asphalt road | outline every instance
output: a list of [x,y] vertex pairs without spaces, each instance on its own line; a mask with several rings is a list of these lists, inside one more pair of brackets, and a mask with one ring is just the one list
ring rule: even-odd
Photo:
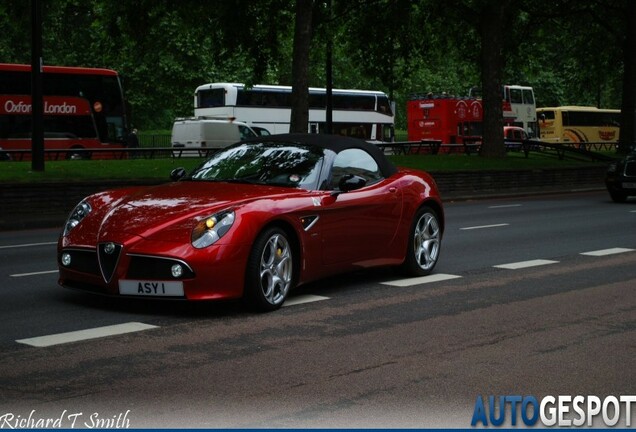
[[[284,308],[271,314],[249,314],[238,303],[198,304],[109,300],[68,291],[56,286],[55,243],[59,230],[0,231],[0,423],[57,418],[62,426],[205,427],[469,427],[477,395],[627,395],[636,393],[636,203],[613,204],[605,192],[453,203],[446,204],[447,226],[440,259],[433,278],[407,281],[389,268],[336,277],[298,289]],[[97,327],[131,332],[61,344],[59,334],[86,330],[93,338]]]

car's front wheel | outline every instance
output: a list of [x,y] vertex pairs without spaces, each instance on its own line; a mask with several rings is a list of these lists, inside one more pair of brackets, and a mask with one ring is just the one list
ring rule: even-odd
[[430,274],[437,263],[440,255],[442,233],[438,215],[434,210],[427,206],[422,206],[416,213],[412,223],[405,261],[402,268],[409,274],[413,276],[424,276]]
[[281,307],[285,300],[292,285],[294,274],[294,253],[286,232],[278,227],[272,227],[264,231],[257,237],[248,261],[245,288],[245,301],[252,309],[260,311],[272,311]]

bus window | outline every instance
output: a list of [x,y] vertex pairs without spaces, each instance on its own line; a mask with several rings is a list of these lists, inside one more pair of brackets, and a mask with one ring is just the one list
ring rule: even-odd
[[512,88],[510,90],[510,103],[521,104],[523,103],[523,98],[522,89]]
[[198,99],[198,104],[197,108],[203,108],[218,107],[225,106],[225,89],[210,89],[208,90],[202,90],[197,93]]
[[309,108],[320,109],[325,109],[326,105],[326,95],[323,93],[315,93],[311,92],[309,96]]
[[375,97],[371,95],[339,94],[334,94],[333,101],[333,109],[354,110],[375,111]]
[[394,141],[394,129],[392,125],[378,124],[377,126],[379,131],[381,131],[376,134],[376,139],[380,139],[385,142],[390,142]]
[[384,96],[378,96],[377,105],[377,111],[384,114],[391,115],[392,115],[392,112],[390,104],[388,97]]
[[555,116],[555,112],[554,111],[546,110],[547,111],[542,111],[541,116],[541,120],[543,121],[550,120],[554,120]]
[[527,89],[523,89],[522,91],[523,99],[523,103],[526,104],[534,104],[535,102],[532,90]]

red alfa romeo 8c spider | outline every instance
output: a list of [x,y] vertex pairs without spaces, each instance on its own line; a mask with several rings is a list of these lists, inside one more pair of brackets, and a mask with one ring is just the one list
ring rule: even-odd
[[242,299],[254,310],[269,311],[280,307],[293,287],[331,275],[374,266],[400,266],[407,275],[420,276],[430,274],[439,259],[444,226],[443,207],[434,179],[425,172],[395,167],[375,145],[357,139],[326,135],[285,134],[255,138],[232,145],[215,153],[189,175],[182,168],[172,171],[172,182],[162,185],[111,190],[86,197],[70,213],[58,243],[59,283],[65,287],[114,296],[199,300]]

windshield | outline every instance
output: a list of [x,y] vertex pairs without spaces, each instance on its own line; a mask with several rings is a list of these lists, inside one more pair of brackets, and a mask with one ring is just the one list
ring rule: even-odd
[[316,189],[324,155],[322,150],[316,147],[300,145],[293,143],[283,143],[254,142],[238,144],[215,153],[212,157],[191,174],[190,179],[195,180],[248,183],[291,187],[307,189]]

